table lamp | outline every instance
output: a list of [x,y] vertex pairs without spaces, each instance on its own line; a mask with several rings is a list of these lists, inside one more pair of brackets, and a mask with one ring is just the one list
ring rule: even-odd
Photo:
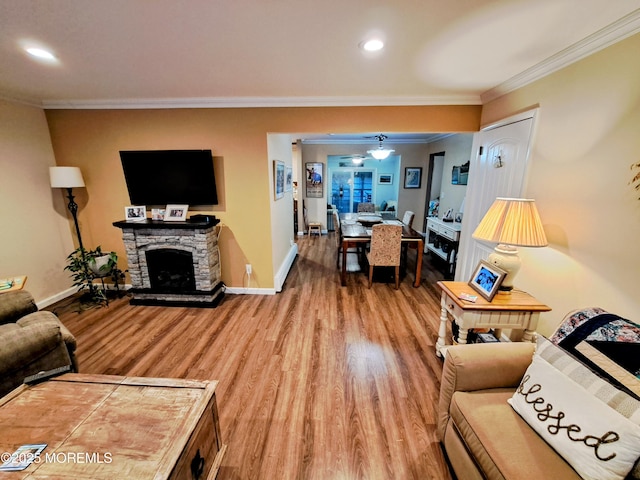
[[499,289],[503,293],[509,293],[513,288],[513,281],[521,266],[521,262],[516,246],[533,247],[544,247],[548,244],[534,200],[529,199],[503,198],[498,197],[494,202],[481,221],[472,235],[475,239],[498,244],[488,258],[488,262],[508,272]]
[[72,188],[82,187],[86,187],[80,169],[77,167],[50,167],[50,183],[52,188],[66,188],[68,193],[67,198],[69,199],[68,208],[71,213],[74,220],[79,246],[84,259],[84,249],[77,217],[78,206],[75,202],[72,192]]

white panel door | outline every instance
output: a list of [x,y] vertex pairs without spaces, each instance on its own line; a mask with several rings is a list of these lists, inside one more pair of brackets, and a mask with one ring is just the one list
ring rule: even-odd
[[486,259],[496,245],[478,242],[471,237],[473,232],[497,196],[521,198],[525,191],[528,162],[531,145],[531,141],[536,111],[519,115],[485,128],[474,136],[472,151],[476,155],[471,160],[462,227],[460,248],[455,277],[456,281],[468,281],[480,259]]

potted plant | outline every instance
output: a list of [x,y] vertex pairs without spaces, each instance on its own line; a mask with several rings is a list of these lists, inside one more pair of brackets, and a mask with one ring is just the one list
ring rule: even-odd
[[[124,278],[124,272],[117,267],[118,255],[114,252],[103,252],[99,245],[95,250],[88,250],[79,247],[70,254],[67,258],[68,265],[64,268],[72,273],[73,285],[80,291],[86,291],[81,298],[81,303],[89,308],[93,306],[104,306],[108,305],[107,289],[104,284],[104,278],[110,277],[113,282],[116,291],[119,292],[119,284]],[[95,283],[96,278],[101,281],[101,285]]]

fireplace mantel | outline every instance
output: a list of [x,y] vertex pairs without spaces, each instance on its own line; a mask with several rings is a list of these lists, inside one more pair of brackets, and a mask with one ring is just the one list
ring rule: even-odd
[[[224,295],[224,285],[221,281],[218,242],[219,227],[217,225],[219,221],[212,217],[206,217],[202,219],[174,222],[168,222],[148,220],[140,222],[122,221],[113,222],[113,225],[122,229],[132,287],[132,297],[131,304],[146,305],[162,305],[216,307]],[[187,252],[192,256],[195,282],[195,291],[175,291],[153,288],[149,270],[147,266],[147,251],[172,249]]]
[[113,225],[122,229],[200,229],[204,229],[216,226],[220,222],[214,217],[208,217],[204,220],[172,221],[159,221],[147,219],[144,221],[125,221],[125,220],[114,222]]

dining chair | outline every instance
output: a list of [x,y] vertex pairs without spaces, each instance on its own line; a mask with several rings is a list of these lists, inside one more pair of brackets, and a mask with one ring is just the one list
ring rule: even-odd
[[[404,224],[411,228],[415,217],[415,213],[411,211],[405,211],[402,222]],[[402,248],[402,265],[406,267],[408,252],[408,245],[403,243]]]
[[[334,210],[333,215],[337,246],[336,265],[337,268],[340,268],[340,262],[343,251],[343,247],[342,242],[343,240],[339,215],[336,210],[335,212]],[[356,247],[351,247],[347,249],[347,254],[359,254],[359,249]]]
[[368,203],[362,202],[364,203],[359,203],[357,207],[357,213],[375,213],[375,204],[373,203]]
[[367,252],[367,257],[369,264],[369,287],[371,289],[374,267],[387,266],[391,266],[395,267],[395,288],[399,289],[399,279],[401,256],[401,243],[403,227],[399,225],[385,224],[377,224],[372,227],[372,232],[369,252]]
[[402,222],[410,228],[412,228],[412,225],[415,217],[415,213],[411,211],[405,211]]

